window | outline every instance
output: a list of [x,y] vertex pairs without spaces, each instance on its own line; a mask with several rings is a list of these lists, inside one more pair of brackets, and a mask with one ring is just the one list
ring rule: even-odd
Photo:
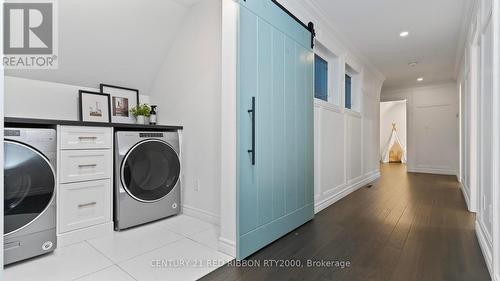
[[345,74],[345,108],[350,109],[352,108],[352,81],[351,83],[352,79],[351,76],[347,74]]
[[324,101],[328,101],[328,62],[319,56],[315,54],[315,68],[314,79],[315,79],[314,83],[315,87],[314,94],[315,98],[320,99]]

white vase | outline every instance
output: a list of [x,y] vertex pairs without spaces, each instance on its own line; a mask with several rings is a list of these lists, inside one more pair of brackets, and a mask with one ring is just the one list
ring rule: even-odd
[[136,124],[145,124],[145,116],[139,115],[140,116],[136,116]]

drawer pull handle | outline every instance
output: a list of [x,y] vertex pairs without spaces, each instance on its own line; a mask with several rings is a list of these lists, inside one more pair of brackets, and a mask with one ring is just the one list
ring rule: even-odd
[[97,139],[97,137],[83,136],[79,136],[81,137],[77,137],[81,140],[93,140]]
[[93,167],[95,167],[97,166],[97,164],[82,164],[77,166],[80,168]]
[[97,204],[97,202],[89,202],[91,203],[80,204],[79,203],[78,208],[81,208],[93,206]]

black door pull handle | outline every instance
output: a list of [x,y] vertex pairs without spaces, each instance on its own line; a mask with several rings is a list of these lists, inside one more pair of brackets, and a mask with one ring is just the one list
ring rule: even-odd
[[255,165],[256,148],[255,145],[255,124],[256,118],[255,120],[256,114],[256,110],[255,106],[256,102],[256,98],[254,97],[252,97],[252,108],[247,112],[251,114],[251,124],[252,122],[251,129],[252,132],[251,149],[247,151],[251,154],[251,161],[252,165]]

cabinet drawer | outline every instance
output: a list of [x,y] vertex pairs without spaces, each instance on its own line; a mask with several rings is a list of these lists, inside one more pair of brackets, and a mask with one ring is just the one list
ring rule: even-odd
[[111,180],[99,180],[94,181],[66,184],[60,184],[60,190],[58,207],[59,219],[59,232],[65,232],[87,227],[111,221]]
[[111,150],[61,150],[60,169],[60,182],[65,183],[112,178],[111,177],[112,170],[111,172],[112,161]]
[[99,149],[112,148],[112,133],[110,128],[92,127],[65,126],[61,126],[60,130],[61,138],[61,149]]

